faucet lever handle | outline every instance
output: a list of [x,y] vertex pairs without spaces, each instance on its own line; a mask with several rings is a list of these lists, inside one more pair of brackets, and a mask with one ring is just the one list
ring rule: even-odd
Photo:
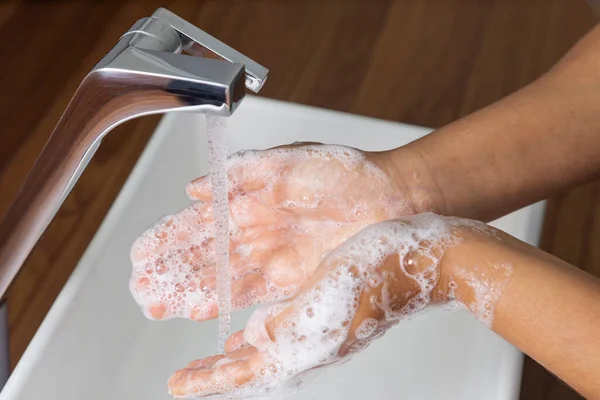
[[166,22],[179,34],[182,50],[186,51],[193,55],[197,55],[212,58],[218,58],[233,62],[244,64],[246,75],[246,87],[256,93],[260,90],[266,80],[269,70],[248,57],[232,48],[175,14],[163,8],[159,8],[153,13],[151,18],[161,20]]

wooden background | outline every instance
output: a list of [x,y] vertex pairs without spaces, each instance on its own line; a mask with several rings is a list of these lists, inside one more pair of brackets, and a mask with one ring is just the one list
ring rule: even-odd
[[[497,100],[532,81],[550,68],[597,20],[584,0],[213,0],[5,1],[0,2],[0,215],[5,211],[81,79],[137,18],[148,16],[159,6],[166,7],[271,69],[270,78],[261,95],[274,98],[430,127],[439,127]],[[157,123],[157,117],[148,117],[126,123],[110,134],[8,292],[12,365],[15,365],[94,234]],[[550,200],[544,230],[543,249],[600,276],[600,183],[591,184]],[[569,399],[580,398],[529,358],[525,365],[522,392],[522,399]]]

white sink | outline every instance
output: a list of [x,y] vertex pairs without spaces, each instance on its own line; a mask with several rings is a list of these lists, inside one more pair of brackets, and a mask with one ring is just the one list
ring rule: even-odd
[[[190,361],[214,353],[217,344],[216,323],[210,322],[201,324],[180,320],[153,322],[146,320],[129,294],[128,281],[130,274],[129,249],[133,240],[160,217],[177,211],[189,203],[183,191],[187,182],[207,172],[207,155],[204,117],[196,114],[171,114],[164,118],[98,232],[41,326],[0,395],[0,400],[75,400],[136,399],[153,400],[170,399],[165,384],[171,373]],[[402,323],[349,363],[327,370],[314,382],[293,398],[299,399],[360,400],[366,399],[492,399],[501,400],[518,398],[523,354],[463,312],[431,311],[407,323]],[[428,133],[427,129],[257,98],[249,96],[229,122],[229,152],[252,148],[267,148],[296,141],[315,141],[348,145],[367,150],[381,150],[400,146]],[[538,245],[543,213],[542,202],[495,221],[494,225],[533,245]],[[234,318],[234,328],[241,328],[249,312],[242,312]]]

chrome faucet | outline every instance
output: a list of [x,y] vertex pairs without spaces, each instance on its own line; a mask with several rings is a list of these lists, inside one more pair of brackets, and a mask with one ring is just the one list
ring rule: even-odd
[[175,111],[193,111],[224,116],[231,115],[243,99],[247,88],[255,92],[259,91],[267,78],[268,70],[169,11],[161,8],[150,17],[139,20],[122,36],[116,45],[86,76],[74,95],[13,203],[0,225],[0,297],[4,294],[27,257],[51,221],[99,146],[103,137],[116,126],[130,119],[145,115]]

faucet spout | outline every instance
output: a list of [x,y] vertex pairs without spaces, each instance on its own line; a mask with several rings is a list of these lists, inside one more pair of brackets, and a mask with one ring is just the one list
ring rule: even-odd
[[9,210],[0,224],[0,296],[3,296],[16,274],[60,207],[99,146],[102,138],[116,126],[128,120],[145,115],[175,111],[193,111],[228,116],[232,114],[244,98],[246,89],[259,91],[269,73],[265,68],[167,10],[159,9],[150,17],[136,22],[117,44],[88,74],[81,83]]

